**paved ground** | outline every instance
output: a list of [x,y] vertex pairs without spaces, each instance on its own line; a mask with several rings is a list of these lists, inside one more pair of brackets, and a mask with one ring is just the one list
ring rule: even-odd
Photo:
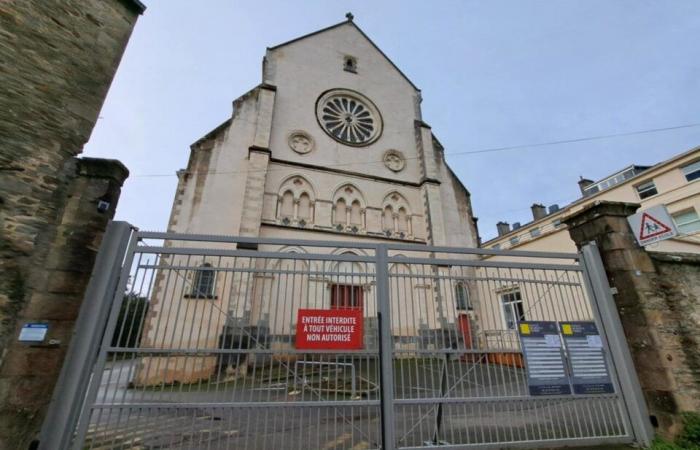
[[[127,360],[108,365],[98,396],[98,403],[111,404],[108,408],[93,411],[85,448],[106,449],[140,448],[145,449],[273,449],[277,450],[340,449],[365,450],[379,447],[381,425],[377,392],[370,389],[373,380],[364,384],[366,391],[362,396],[341,395],[315,391],[328,379],[329,373],[306,376],[294,386],[293,379],[270,379],[264,382],[253,374],[235,383],[205,383],[183,386],[170,386],[160,389],[129,388],[134,366]],[[423,404],[397,404],[394,409],[398,446],[424,446],[436,438],[445,443],[476,444],[620,435],[622,431],[614,401],[570,401],[524,398],[513,401],[497,401],[502,396],[523,396],[526,391],[522,370],[493,365],[452,361],[446,366],[438,360],[398,361],[395,367],[396,398],[412,401],[423,398],[446,396],[472,399],[467,403]],[[306,402],[328,399],[372,403],[366,406],[304,406]],[[371,378],[375,368],[366,367],[355,376]],[[249,404],[232,407],[224,405],[228,401],[245,401]],[[157,403],[157,407],[135,406],[144,403]],[[268,406],[269,402],[284,402],[284,406]],[[215,408],[204,404],[219,403]]]

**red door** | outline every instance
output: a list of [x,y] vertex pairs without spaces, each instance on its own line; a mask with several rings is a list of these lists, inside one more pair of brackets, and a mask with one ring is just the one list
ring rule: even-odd
[[472,349],[473,347],[472,337],[471,330],[471,323],[470,318],[467,314],[463,313],[459,315],[459,328],[462,335],[464,341],[464,345],[466,349]]

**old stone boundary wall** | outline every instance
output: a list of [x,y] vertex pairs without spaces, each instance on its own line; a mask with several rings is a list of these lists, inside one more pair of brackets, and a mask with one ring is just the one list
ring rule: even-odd
[[[88,140],[131,33],[143,6],[136,0],[20,0],[0,2],[0,449],[26,448],[36,437],[64,357],[106,222],[113,216],[122,184],[129,171],[118,161],[77,157]],[[30,346],[16,341],[21,327],[26,322],[46,322],[50,327],[43,345]]]
[[579,247],[593,241],[599,248],[616,305],[650,414],[650,420],[660,435],[672,439],[682,428],[681,412],[700,412],[700,255],[663,253],[648,251],[638,245],[626,219],[638,210],[639,204],[599,201],[565,219],[570,235]]
[[[693,254],[649,252],[658,275],[655,287],[657,294],[662,301],[658,306],[659,310],[667,312],[671,319],[670,323],[663,323],[658,333],[668,336],[669,352],[666,357],[675,382],[674,388],[685,393],[679,399],[678,409],[682,411],[700,411],[700,255]],[[674,355],[680,356],[679,360],[674,360]]]

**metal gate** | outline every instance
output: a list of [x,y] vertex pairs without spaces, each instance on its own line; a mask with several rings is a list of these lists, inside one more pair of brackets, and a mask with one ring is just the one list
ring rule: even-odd
[[[42,448],[313,449],[392,449],[396,448],[539,447],[624,442],[647,443],[650,435],[643,401],[596,248],[588,245],[581,254],[556,254],[353,241],[314,241],[189,235],[133,231],[125,222],[112,222],[105,237],[69,353],[42,434]],[[600,336],[602,358],[614,389],[609,392],[534,395],[530,388],[534,366],[521,347],[523,325],[539,323],[582,323],[595,323]],[[361,348],[301,348],[298,325],[303,311],[356,311],[361,321]],[[571,349],[561,351],[570,376],[577,369]]]

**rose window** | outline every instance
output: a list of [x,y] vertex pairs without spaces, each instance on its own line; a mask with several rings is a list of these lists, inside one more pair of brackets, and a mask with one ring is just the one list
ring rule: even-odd
[[356,146],[362,146],[370,144],[378,138],[382,130],[382,122],[380,114],[372,102],[359,94],[351,91],[339,89],[327,92],[318,99],[317,106],[317,118],[324,131],[335,139],[343,143]]

